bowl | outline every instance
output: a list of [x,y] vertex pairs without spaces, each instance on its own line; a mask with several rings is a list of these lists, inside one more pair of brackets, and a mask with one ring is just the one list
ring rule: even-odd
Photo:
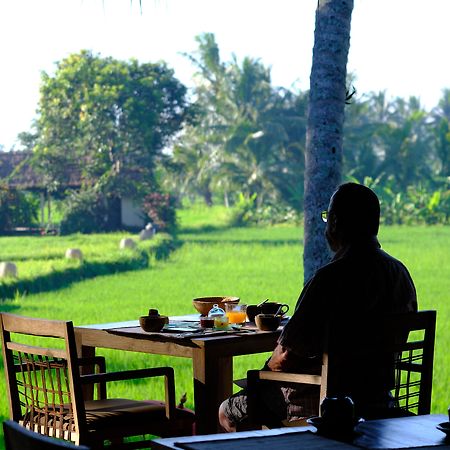
[[147,332],[154,332],[161,331],[165,324],[170,322],[168,316],[158,315],[147,315],[139,317],[139,322],[142,329]]
[[208,297],[199,297],[193,299],[193,305],[198,312],[203,316],[206,316],[214,305],[215,304],[224,309],[226,303],[235,303],[235,304],[239,303],[239,297],[227,296],[212,296]]
[[272,314],[258,314],[255,318],[255,323],[259,330],[264,331],[273,331],[277,330],[280,324],[280,316]]

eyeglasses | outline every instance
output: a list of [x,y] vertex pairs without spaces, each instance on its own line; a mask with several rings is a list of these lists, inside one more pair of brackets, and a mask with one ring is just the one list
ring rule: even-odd
[[327,223],[328,219],[328,212],[329,211],[325,210],[321,212],[321,217],[323,222],[326,223]]

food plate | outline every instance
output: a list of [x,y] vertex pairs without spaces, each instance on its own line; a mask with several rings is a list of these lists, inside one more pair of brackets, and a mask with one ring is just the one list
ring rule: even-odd
[[450,437],[450,422],[444,422],[437,425],[436,428],[444,433],[449,437]]
[[163,330],[161,331],[166,332],[189,332],[200,331],[201,329],[198,323],[182,321],[178,321],[180,322],[170,322],[164,326]]

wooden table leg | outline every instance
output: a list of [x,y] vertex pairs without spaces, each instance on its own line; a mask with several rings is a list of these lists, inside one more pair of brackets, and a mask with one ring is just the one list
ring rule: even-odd
[[209,434],[221,432],[218,421],[218,409],[221,402],[232,394],[233,372],[233,364],[232,357],[216,357],[212,351],[208,354],[206,348],[201,348],[194,351],[193,360],[194,396],[197,432],[197,434]]
[[[84,358],[95,357],[95,347],[86,346],[80,345],[78,348],[78,353],[79,357]],[[94,384],[85,384],[82,388],[84,401],[94,399]],[[81,374],[89,374],[94,373],[94,367],[87,365],[82,365],[80,370]]]

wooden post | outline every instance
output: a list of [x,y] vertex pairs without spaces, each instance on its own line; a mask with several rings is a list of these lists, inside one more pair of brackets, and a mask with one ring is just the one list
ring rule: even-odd
[[45,195],[44,191],[41,191],[40,194],[40,215],[41,219],[40,221],[41,227],[44,227],[45,225]]

